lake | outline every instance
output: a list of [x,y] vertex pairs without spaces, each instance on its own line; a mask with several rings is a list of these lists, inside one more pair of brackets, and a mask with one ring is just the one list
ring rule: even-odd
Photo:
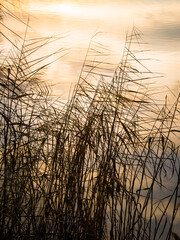
[[[31,28],[28,29],[28,38],[50,36],[58,34],[64,37],[60,40],[43,48],[38,54],[42,55],[48,52],[52,52],[62,47],[67,49],[62,55],[67,54],[48,67],[46,77],[53,84],[57,84],[54,88],[54,94],[59,95],[63,98],[67,98],[68,93],[71,85],[77,82],[89,42],[94,34],[101,32],[100,37],[98,41],[109,46],[112,53],[116,53],[114,59],[115,63],[120,61],[126,34],[135,25],[143,34],[143,40],[149,44],[144,47],[150,51],[146,53],[146,57],[154,60],[146,63],[146,65],[151,71],[162,73],[165,77],[154,80],[158,86],[166,86],[177,93],[179,89],[180,71],[180,13],[180,1],[169,1],[163,0],[159,1],[133,0],[126,1],[122,0],[116,1],[103,1],[99,0],[89,1],[55,1],[57,0],[47,1],[23,0],[21,4],[13,8],[14,13],[20,17],[26,23],[29,15]],[[4,19],[4,21],[8,27],[16,26],[16,32],[22,37],[27,27],[15,20],[12,21],[7,15]],[[2,26],[2,31],[9,31],[6,29]],[[50,59],[55,60],[55,56]]]
[[[8,15],[8,11],[3,17],[3,21],[1,27],[1,31],[5,34],[0,36],[0,42],[3,55],[2,59],[9,50],[16,46],[21,46],[26,38],[26,42],[32,50],[32,43],[40,44],[38,50],[28,56],[28,61],[34,69],[34,59],[43,60],[43,64],[54,62],[42,71],[42,79],[50,82],[53,86],[53,94],[65,100],[67,99],[70,89],[77,83],[90,41],[96,41],[96,45],[101,46],[105,52],[107,47],[110,51],[105,60],[114,64],[106,74],[113,73],[113,70],[122,57],[126,35],[135,26],[142,34],[144,44],[143,47],[149,51],[139,55],[140,59],[149,58],[144,64],[153,72],[158,72],[161,77],[153,79],[157,92],[162,92],[156,96],[158,100],[164,97],[170,89],[176,96],[179,92],[180,88],[180,30],[180,1],[163,0],[159,1],[133,0],[125,1],[66,1],[48,1],[22,0],[20,4],[18,1],[13,1],[14,5],[10,11],[14,13],[13,17]],[[180,214],[178,213],[174,229],[179,233]],[[155,143],[160,144],[164,147],[164,139],[163,134]],[[126,135],[131,136],[124,125],[120,126]],[[149,145],[150,150],[151,137],[145,139]],[[103,110],[101,116],[109,116],[109,111],[105,115]],[[167,187],[171,188],[168,182],[164,182]],[[155,189],[158,197],[160,189]],[[11,44],[5,37],[5,36],[12,40]],[[49,56],[42,59],[43,54]],[[170,207],[169,215],[173,214]],[[8,56],[13,57],[13,51]],[[125,124],[129,118],[124,118]],[[172,103],[172,97],[170,97],[170,103]],[[68,134],[71,133],[71,125]],[[127,107],[128,112],[127,117],[129,114],[129,108]],[[146,123],[151,126],[151,122]],[[96,60],[92,55],[92,59]],[[145,124],[141,121],[141,125]],[[54,52],[58,54],[51,54]]]

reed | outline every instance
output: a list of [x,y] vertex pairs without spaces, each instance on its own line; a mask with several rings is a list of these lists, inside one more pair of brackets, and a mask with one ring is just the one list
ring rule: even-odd
[[[29,60],[31,55],[43,45],[58,39],[52,38],[27,40],[25,35],[20,46],[15,45],[8,55],[3,58],[0,69],[0,200],[0,234],[2,239],[120,239],[124,240],[135,239],[178,239],[178,235],[174,232],[173,228],[179,204],[180,165],[178,144],[174,144],[172,136],[178,134],[179,130],[178,122],[179,116],[179,95],[173,105],[155,103],[152,96],[155,90],[147,86],[146,82],[151,82],[154,77],[153,73],[146,68],[138,58],[137,48],[144,45],[138,30],[134,27],[131,33],[127,34],[122,59],[111,74],[112,66],[104,60],[110,54],[107,48],[92,38],[90,43],[78,82],[69,101],[63,105],[58,98],[55,102],[51,95],[51,89],[47,84],[40,80],[39,73],[48,66],[43,64],[43,60],[49,56]],[[62,48],[53,54],[60,54],[65,52]]]

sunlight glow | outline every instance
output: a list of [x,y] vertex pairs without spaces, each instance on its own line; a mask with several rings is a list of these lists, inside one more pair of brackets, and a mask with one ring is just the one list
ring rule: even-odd
[[82,7],[77,5],[68,3],[52,4],[43,4],[40,2],[37,4],[38,3],[34,4],[33,3],[29,5],[30,11],[33,12],[46,12],[54,14],[58,14],[70,16],[82,16],[83,12],[83,11]]
[[36,4],[32,2],[32,3],[29,4],[29,10],[32,12],[47,13],[56,14],[78,18],[89,19],[109,19],[109,20],[120,15],[122,17],[127,17],[127,18],[131,16],[132,8],[128,9],[122,6],[120,12],[113,4],[111,5],[101,5],[81,4],[70,3],[42,4],[42,2],[36,2]]
[[76,16],[81,15],[81,8],[80,8],[73,4],[67,3],[62,3],[60,4],[55,5],[53,6],[52,4],[51,12],[61,13],[61,14],[65,15],[69,15],[73,16],[78,15]]

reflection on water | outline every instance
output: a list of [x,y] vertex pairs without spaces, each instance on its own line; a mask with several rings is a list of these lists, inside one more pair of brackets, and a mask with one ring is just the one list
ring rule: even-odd
[[[64,38],[57,42],[42,48],[42,53],[48,54],[57,49],[63,47],[70,48],[67,55],[63,56],[60,60],[56,61],[49,69],[49,79],[55,84],[57,84],[56,90],[56,94],[62,94],[67,95],[71,82],[76,82],[78,78],[83,60],[85,56],[87,47],[92,36],[97,32],[104,32],[97,36],[98,42],[108,45],[112,53],[112,61],[117,62],[120,58],[121,52],[123,48],[123,44],[125,37],[125,32],[133,25],[137,26],[144,34],[145,41],[151,43],[146,47],[153,50],[147,57],[159,59],[159,62],[149,62],[148,66],[152,70],[165,73],[166,77],[163,81],[172,88],[176,85],[180,77],[178,70],[180,66],[180,60],[179,55],[180,47],[179,43],[180,37],[180,18],[179,16],[180,4],[173,0],[170,5],[166,0],[159,3],[142,1],[133,1],[125,2],[121,1],[107,2],[103,5],[101,1],[77,2],[63,1],[59,2],[51,1],[51,3],[44,1],[39,2],[35,1],[28,1],[22,7],[23,10],[30,14],[30,25],[28,37],[42,37],[61,33]],[[19,36],[23,36],[26,28],[24,24],[16,23],[16,31]],[[7,17],[5,20],[7,25],[14,24]],[[156,85],[163,84],[158,78]],[[27,16],[24,16],[24,21],[27,21]],[[51,61],[55,60],[53,56]],[[120,55],[113,55],[115,53]]]
[[[125,33],[134,25],[143,32],[145,41],[149,43],[146,47],[152,51],[146,57],[161,60],[147,63],[149,68],[157,72],[161,72],[165,74],[165,78],[161,80],[157,80],[159,84],[167,85],[177,89],[178,82],[180,78],[180,73],[178,69],[180,68],[180,57],[179,59],[180,46],[179,42],[180,38],[180,1],[153,1],[149,2],[145,0],[136,1],[132,0],[126,1],[122,0],[118,1],[102,1],[98,0],[90,1],[47,1],[24,0],[20,8],[30,14],[30,24],[32,28],[29,31],[31,37],[50,36],[59,33],[65,33],[66,37],[61,41],[48,47],[48,50],[44,49],[43,51],[53,50],[61,45],[70,49],[68,54],[50,67],[49,68],[50,78],[52,83],[58,84],[57,94],[63,94],[68,91],[71,82],[76,82],[78,78],[87,47],[92,36],[99,31],[104,33],[100,40],[103,43],[108,44],[112,51],[121,54],[122,47],[125,37]],[[16,24],[16,29],[21,36],[25,30],[25,25]],[[116,61],[120,61],[120,56],[116,56]],[[27,20],[27,15],[23,18]],[[12,21],[7,24],[12,25]],[[8,16],[6,20],[8,23]]]

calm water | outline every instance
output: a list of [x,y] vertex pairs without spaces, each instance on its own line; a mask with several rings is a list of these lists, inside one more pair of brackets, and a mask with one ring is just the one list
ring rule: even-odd
[[[28,38],[52,36],[58,34],[64,37],[56,42],[42,48],[34,57],[38,57],[52,52],[60,48],[67,48],[68,50],[61,54],[68,53],[46,69],[47,74],[46,77],[51,83],[56,85],[53,89],[54,94],[67,98],[71,84],[77,83],[78,78],[88,45],[92,36],[98,32],[103,32],[97,40],[109,46],[112,52],[116,54],[113,60],[117,63],[121,58],[122,51],[126,33],[134,25],[143,32],[144,41],[147,42],[146,48],[150,50],[147,54],[147,58],[156,59],[147,63],[147,65],[152,71],[159,72],[164,74],[164,78],[156,79],[156,86],[167,86],[177,94],[180,90],[180,0],[161,0],[155,1],[139,0],[99,1],[101,0],[77,1],[54,0],[50,1],[24,0],[19,8],[13,8],[14,13],[26,22],[29,15],[31,28],[28,29]],[[24,24],[10,18],[7,16],[3,19],[7,26],[16,30],[19,35],[23,37],[26,27]],[[2,49],[8,50],[7,41],[1,37]],[[3,32],[12,36],[16,39],[16,35],[10,34],[8,30],[1,26]],[[52,56],[49,61],[55,60],[57,56]],[[180,223],[180,214],[176,222]],[[178,233],[178,224],[176,228]]]
[[[147,54],[147,58],[151,58],[156,59],[147,63],[147,66],[153,71],[161,72],[166,76],[162,79],[156,79],[156,85],[166,85],[177,92],[180,87],[180,19],[180,1],[165,0],[157,1],[135,0],[103,1],[99,0],[89,1],[54,1],[56,0],[49,1],[23,0],[20,8],[13,9],[16,12],[24,10],[27,14],[16,13],[23,18],[26,23],[29,14],[31,27],[28,31],[30,37],[52,36],[61,33],[64,38],[43,48],[38,54],[41,55],[54,51],[62,47],[69,48],[65,53],[69,53],[56,62],[46,70],[48,74],[47,77],[51,82],[57,86],[54,89],[54,93],[66,97],[71,83],[77,82],[80,71],[87,47],[92,36],[99,31],[102,32],[101,37],[97,40],[108,45],[110,49],[118,54],[114,60],[117,62],[121,59],[121,55],[126,32],[134,25],[144,33],[144,41],[147,42],[146,48],[150,50]],[[24,34],[26,26],[15,21],[11,22],[7,16],[4,20],[9,27],[16,26],[16,30],[21,37]],[[55,56],[50,59],[55,61]]]

